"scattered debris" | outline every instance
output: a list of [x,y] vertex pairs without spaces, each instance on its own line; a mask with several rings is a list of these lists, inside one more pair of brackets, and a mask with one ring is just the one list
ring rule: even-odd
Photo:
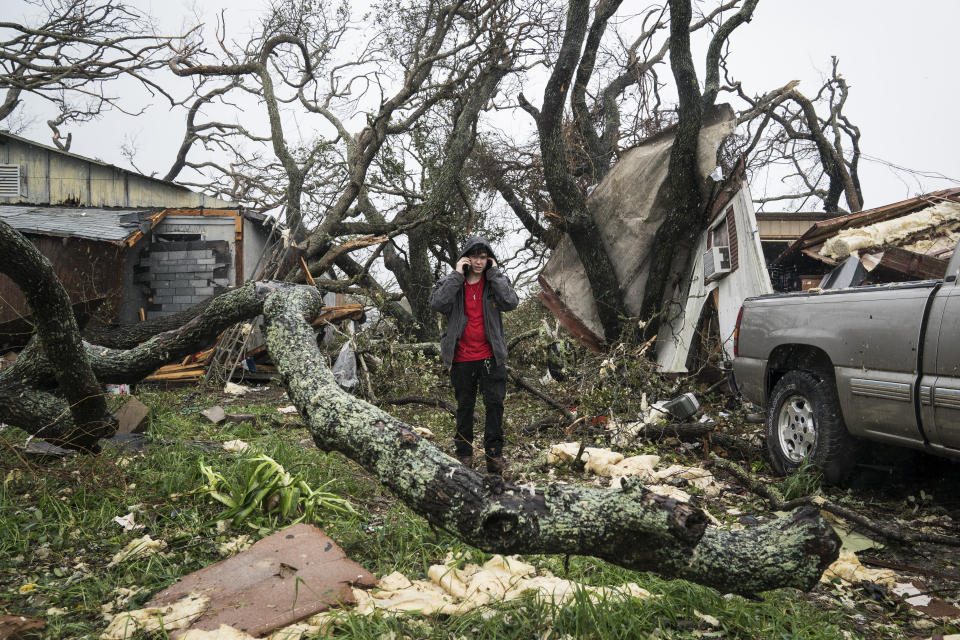
[[429,581],[410,579],[397,571],[386,576],[377,582],[378,590],[369,593],[354,588],[358,605],[355,612],[359,614],[370,614],[376,611],[417,612],[426,615],[437,613],[459,615],[496,602],[512,600],[530,591],[537,600],[561,605],[572,599],[575,593],[582,590],[590,594],[591,598],[631,597],[644,599],[652,596],[649,592],[633,583],[612,587],[593,587],[556,577],[547,571],[539,571],[533,566],[523,562],[516,556],[506,557],[497,554],[481,566],[472,563],[460,566],[462,559],[449,554],[443,564],[433,565],[427,570]]
[[131,395],[127,401],[116,414],[119,425],[116,434],[128,434],[141,433],[146,430],[147,424],[146,418],[149,416],[150,409],[136,397]]
[[296,407],[293,405],[288,405],[288,406],[276,408],[278,412],[285,415],[292,415],[298,413]]
[[204,351],[186,356],[181,362],[162,366],[144,380],[146,382],[194,382],[203,378],[213,354],[213,348]]
[[[672,496],[689,502],[690,496],[684,492],[678,493],[674,490],[662,489],[664,483],[682,481],[702,491],[707,495],[716,495],[721,488],[710,471],[697,467],[686,467],[679,465],[673,465],[657,472],[656,467],[660,461],[660,455],[644,455],[628,457],[608,449],[586,447],[583,453],[585,457],[585,470],[597,475],[611,477],[615,483],[624,476],[636,476],[644,482],[651,491],[674,494]],[[568,442],[553,445],[547,455],[547,464],[555,464],[574,460],[580,449],[580,444],[576,442]]]
[[167,546],[166,542],[159,540],[153,540],[148,533],[140,538],[133,540],[123,549],[114,555],[107,567],[111,567],[123,562],[155,553],[163,551]]
[[[771,268],[782,274],[796,274],[781,285],[784,290],[807,290],[820,284],[820,288],[834,288],[838,286],[856,286],[858,280],[873,283],[942,278],[948,261],[960,237],[960,188],[954,187],[868,210],[816,222],[771,263]],[[832,278],[843,282],[823,282],[821,276],[849,256],[848,273],[841,278],[839,272]],[[853,266],[858,260],[866,274],[865,278],[858,276]]]
[[237,384],[232,382],[227,382],[224,387],[223,391],[228,394],[238,396],[242,396],[251,391],[251,388],[244,385]]
[[300,524],[282,530],[257,542],[246,551],[181,578],[177,583],[157,594],[147,603],[148,607],[159,608],[171,605],[192,592],[203,593],[210,597],[201,612],[182,628],[213,631],[225,624],[253,636],[260,636],[335,606],[354,603],[352,585],[372,587],[376,579],[358,564],[348,559],[340,548],[320,530],[312,526]]
[[236,414],[226,413],[225,418],[228,423],[237,423],[248,422],[255,426],[257,425],[257,416],[254,414]]
[[948,223],[960,221],[960,203],[944,201],[916,212],[899,217],[856,228],[841,229],[836,235],[825,242],[819,253],[833,259],[842,259],[861,249],[867,249],[895,243]]
[[243,534],[217,546],[217,550],[223,555],[227,556],[234,555],[249,548],[252,544],[249,535]]
[[357,371],[357,362],[354,350],[350,340],[344,343],[332,368],[332,373],[339,386],[345,390],[349,390],[358,384]]
[[208,419],[212,424],[220,424],[226,420],[226,414],[224,410],[221,406],[217,405],[201,411],[201,415]]
[[227,441],[223,443],[223,449],[229,452],[234,453],[241,453],[250,448],[250,444],[242,440],[237,439],[233,440]]
[[23,446],[17,446],[24,456],[35,458],[42,461],[57,458],[70,457],[78,454],[75,450],[63,448],[46,441],[34,439],[31,435]]
[[821,579],[822,582],[830,582],[832,578],[837,578],[848,584],[863,582],[871,582],[891,588],[896,584],[896,575],[894,571],[887,569],[868,569],[862,565],[854,552],[850,551],[841,551],[838,559],[826,569]]
[[113,617],[108,627],[101,636],[101,640],[129,640],[135,637],[138,632],[151,633],[163,631],[167,633],[188,628],[207,608],[210,598],[193,593],[174,601],[160,605],[154,605],[138,610],[120,613]]
[[120,525],[124,530],[128,531],[145,528],[142,524],[135,523],[134,519],[136,515],[132,511],[124,516],[118,516],[113,519],[113,521]]
[[[145,447],[149,440],[143,433],[126,433],[124,434],[116,434],[110,438],[101,441],[102,444],[111,446],[122,451],[129,452],[141,451]],[[128,458],[126,464],[130,463]]]
[[667,411],[675,418],[679,420],[684,420],[693,416],[699,408],[699,402],[693,393],[687,392],[680,396],[665,402],[659,408]]
[[414,432],[421,437],[427,439],[432,439],[436,436],[431,429],[424,427],[417,426],[413,428]]
[[125,384],[109,384],[105,385],[107,393],[115,395],[130,395],[131,390],[129,384],[123,383]]

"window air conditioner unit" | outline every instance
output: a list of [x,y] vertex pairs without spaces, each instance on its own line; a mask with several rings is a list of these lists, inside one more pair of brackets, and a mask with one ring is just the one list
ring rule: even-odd
[[727,246],[719,246],[708,249],[703,256],[704,276],[706,281],[711,281],[721,278],[731,271],[730,248]]

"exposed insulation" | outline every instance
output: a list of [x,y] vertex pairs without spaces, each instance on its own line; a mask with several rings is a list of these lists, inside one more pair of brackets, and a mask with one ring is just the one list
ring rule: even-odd
[[591,598],[603,599],[617,597],[649,598],[652,594],[632,582],[616,587],[594,587],[559,578],[546,571],[540,571],[516,557],[494,556],[483,565],[470,564],[457,568],[458,559],[449,554],[444,564],[431,566],[428,571],[429,581],[409,579],[397,571],[379,580],[379,590],[370,593],[354,588],[354,595],[358,603],[355,613],[370,614],[377,610],[400,612],[439,613],[456,615],[468,612],[481,606],[514,599],[527,592],[532,592],[537,600],[559,604],[567,602],[579,591],[590,594]]
[[[710,472],[702,468],[673,465],[660,471],[656,469],[661,457],[654,455],[645,455],[626,457],[608,449],[587,447],[584,451],[585,470],[601,476],[611,477],[615,480],[627,476],[636,476],[653,491],[658,491],[649,485],[660,485],[669,480],[684,480],[710,495],[718,492],[719,488]],[[579,442],[568,442],[553,445],[547,455],[547,463],[552,464],[573,460],[579,449]],[[672,493],[671,497],[689,501],[689,495],[682,491]]]
[[955,221],[960,221],[960,204],[949,202],[942,202],[914,213],[863,227],[842,230],[835,236],[827,241],[819,252],[823,255],[837,260],[845,258],[855,251],[892,244],[928,230]]
[[867,569],[862,565],[854,552],[842,550],[839,557],[824,573],[820,581],[828,582],[833,578],[839,578],[848,583],[872,582],[893,588],[897,581],[894,571],[887,569]]
[[209,598],[195,594],[190,595],[170,605],[158,607],[152,607],[121,613],[115,616],[101,636],[101,640],[127,640],[136,637],[137,632],[152,633],[161,631],[170,632],[185,629],[205,611],[209,602]]

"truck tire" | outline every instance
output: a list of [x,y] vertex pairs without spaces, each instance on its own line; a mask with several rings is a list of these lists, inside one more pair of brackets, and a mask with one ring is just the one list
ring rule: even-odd
[[794,370],[785,374],[774,387],[768,405],[766,420],[767,446],[772,466],[778,474],[785,475],[795,472],[807,459],[818,465],[827,484],[839,484],[848,476],[854,465],[855,441],[846,428],[841,411],[833,376],[819,377],[808,371]]

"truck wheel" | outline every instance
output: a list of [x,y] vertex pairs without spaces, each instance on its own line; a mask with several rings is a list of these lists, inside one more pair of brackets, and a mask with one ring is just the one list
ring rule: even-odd
[[854,439],[849,434],[844,423],[833,377],[819,378],[807,371],[795,370],[787,373],[776,384],[771,395],[766,418],[767,446],[774,471],[783,475],[795,472],[808,459],[819,466],[827,484],[838,484],[844,480],[854,466]]

